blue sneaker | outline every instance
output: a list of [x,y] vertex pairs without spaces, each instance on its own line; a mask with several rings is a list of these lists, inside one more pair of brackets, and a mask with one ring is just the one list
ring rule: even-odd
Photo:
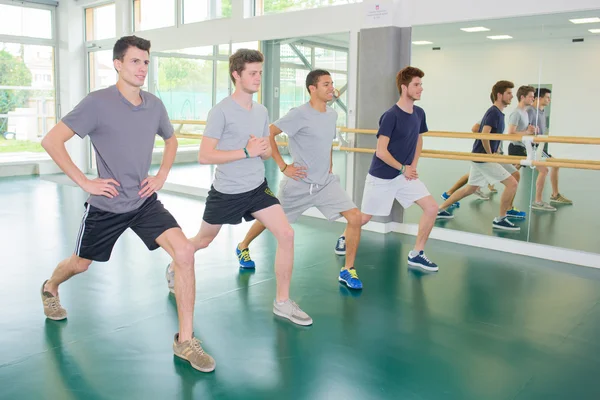
[[353,289],[362,289],[362,283],[358,277],[356,270],[353,268],[348,269],[341,269],[338,281],[345,283],[348,288]]
[[345,236],[340,236],[338,239],[335,249],[335,254],[338,255],[345,255],[346,253],[346,247]]
[[255,269],[255,265],[254,261],[252,261],[249,253],[249,249],[247,248],[240,250],[238,246],[240,245],[236,246],[236,254],[238,258],[239,262],[240,269]]
[[[448,192],[444,192],[441,196],[441,198],[444,200],[446,200],[451,196],[446,193]],[[460,202],[455,202],[455,203],[450,206],[453,207],[459,208],[460,206]]]
[[439,210],[437,215],[436,219],[452,219],[455,217],[447,211],[445,210]]
[[420,251],[415,257],[411,257],[412,250],[408,256],[408,264],[412,266],[416,266],[428,271],[438,271],[439,269],[437,265],[429,260],[425,255],[423,251]]
[[493,228],[512,231],[519,231],[520,227],[516,225],[509,221],[507,216],[500,218],[495,218],[493,221]]
[[506,216],[513,218],[521,219],[525,219],[526,217],[526,212],[518,210],[513,205],[512,209],[508,210]]

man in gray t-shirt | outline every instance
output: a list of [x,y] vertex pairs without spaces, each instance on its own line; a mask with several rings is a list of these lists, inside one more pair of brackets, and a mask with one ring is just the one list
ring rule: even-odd
[[[235,85],[234,93],[217,104],[209,113],[199,153],[200,164],[217,164],[215,178],[207,197],[203,219],[199,232],[191,239],[196,251],[207,247],[218,234],[223,224],[240,224],[243,219],[247,221],[257,219],[272,232],[278,243],[275,265],[277,291],[273,306],[273,313],[300,325],[311,325],[313,321],[298,305],[289,298],[289,289],[292,275],[294,246],[293,231],[276,196],[271,191],[265,178],[263,161],[271,157],[271,148],[268,136],[268,117],[266,108],[252,100],[254,95],[260,88],[264,57],[258,50],[240,49],[229,60],[230,77]],[[247,257],[238,250],[238,259]],[[175,279],[169,279],[170,288]],[[169,269],[168,275],[173,276]]]
[[[180,312],[179,330],[172,345],[175,355],[189,361],[194,368],[207,373],[215,368],[215,360],[202,350],[198,340],[193,337],[193,311],[195,298],[194,285],[195,280],[193,248],[172,216],[157,198],[156,192],[162,188],[175,158],[178,145],[164,105],[157,97],[141,90],[148,72],[150,42],[134,36],[118,39],[113,50],[113,62],[119,77],[116,85],[89,94],[47,134],[41,144],[62,170],[90,196],[85,205],[85,210],[73,255],[60,263],[49,280],[42,285],[41,294],[45,314],[49,319],[58,320],[67,318],[66,310],[61,306],[58,291],[59,285],[78,273],[86,271],[93,261],[108,261],[114,245],[123,232],[130,228],[140,237],[149,250],[164,248],[175,260],[174,268],[181,277],[176,288],[177,307]],[[76,134],[82,138],[89,137],[96,153],[99,178],[91,180],[75,165],[66,150],[65,143]],[[148,176],[156,134],[165,139],[165,147],[162,164],[156,176]]]
[[[508,123],[507,132],[508,134],[531,135],[535,133],[533,126],[529,123],[529,119],[526,108],[533,104],[534,98],[534,88],[530,86],[520,86],[517,92],[518,104],[516,109],[510,114]],[[526,150],[525,146],[521,140],[514,140],[509,145],[509,155],[522,156],[526,156]]]
[[[360,239],[361,213],[341,185],[338,177],[332,174],[332,143],[336,134],[337,112],[326,104],[333,99],[333,82],[329,73],[324,70],[313,70],[306,77],[306,87],[311,97],[309,102],[292,109],[284,116],[272,124],[270,128],[271,145],[274,159],[285,176],[282,180],[279,197],[288,220],[292,223],[309,208],[316,207],[328,220],[336,220],[342,216],[349,222],[345,234],[339,238],[335,251],[338,255],[346,255],[345,265],[340,272],[338,280],[344,283],[351,289],[362,289],[362,283],[357,275],[354,265],[358,244]],[[241,268],[256,268],[249,254],[249,244],[264,231],[265,226],[259,222],[255,222],[243,241],[237,247]],[[290,165],[286,164],[277,149],[275,137],[283,132],[288,135],[289,141],[288,145],[293,161]]]

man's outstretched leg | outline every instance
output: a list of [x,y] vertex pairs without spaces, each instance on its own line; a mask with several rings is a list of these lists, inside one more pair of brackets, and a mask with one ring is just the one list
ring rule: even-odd
[[42,286],[41,295],[44,307],[44,313],[49,319],[56,320],[62,320],[67,318],[67,311],[61,306],[58,291],[58,286],[75,275],[87,271],[93,260],[84,259],[74,254],[72,256],[60,262],[54,271],[50,279],[44,282]]
[[344,282],[350,289],[362,289],[362,283],[358,277],[357,273],[354,267],[354,263],[356,258],[357,249],[360,241],[362,222],[362,215],[358,208],[354,208],[347,211],[341,212],[342,216],[347,220],[346,230],[344,232],[343,238],[338,239],[338,246],[336,246],[336,254],[338,254],[338,247],[341,241],[344,245],[344,253],[346,256],[345,265],[340,272],[339,281]]
[[433,197],[430,195],[416,201],[417,205],[423,210],[423,214],[420,219],[417,237],[414,249],[409,253],[408,260],[408,264],[415,266],[417,266],[429,271],[438,271],[438,266],[427,258],[424,253],[424,248],[435,222],[438,211],[438,206]]
[[294,251],[294,232],[285,215],[283,209],[280,205],[273,205],[251,214],[263,224],[266,228],[272,232],[278,243],[275,261],[275,271],[277,287],[277,291],[273,311],[277,315],[286,318],[299,325],[310,325],[314,322],[306,313],[302,311],[298,305],[290,299],[289,292],[293,267]]
[[193,317],[195,297],[194,245],[187,239],[179,228],[171,228],[157,238],[156,242],[172,256],[173,260],[171,264],[174,271],[174,288],[177,306],[179,325],[179,331],[175,336],[173,346],[175,355],[190,362],[193,368],[203,372],[212,372],[215,368],[215,361],[211,356],[205,353],[198,340],[193,335]]
[[249,247],[250,243],[262,233],[266,228],[260,221],[256,220],[253,224],[248,232],[242,242],[240,242],[236,248],[236,254],[238,258],[240,269],[255,269],[255,263],[251,258],[249,252]]

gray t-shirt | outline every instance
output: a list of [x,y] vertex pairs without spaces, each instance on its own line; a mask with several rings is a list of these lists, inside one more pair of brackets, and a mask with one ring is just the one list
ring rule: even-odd
[[536,125],[539,129],[537,134],[546,135],[547,133],[547,123],[546,118],[545,109],[537,109],[531,106],[527,108],[527,112],[529,119],[530,123],[535,127]]
[[[510,114],[509,119],[509,125],[516,125],[516,131],[519,132],[526,131],[529,125],[529,118],[527,112],[521,108],[517,108]],[[525,147],[524,142],[520,141],[512,141],[513,144],[518,146]]]
[[336,135],[337,112],[327,105],[325,112],[321,112],[313,108],[308,102],[298,107],[293,108],[283,117],[273,123],[289,136],[289,149],[295,165],[307,167],[307,177],[302,180],[306,183],[324,185],[328,179],[331,159],[332,142]]
[[[218,139],[217,149],[223,151],[240,150],[246,147],[251,134],[258,138],[269,136],[269,119],[267,109],[261,104],[253,102],[251,110],[245,109],[229,96],[224,99],[211,109],[208,115],[206,127],[203,136]],[[247,192],[255,189],[265,181],[265,172],[263,160],[259,157],[252,157],[217,165],[213,185],[218,192],[228,194],[234,194]]]
[[115,213],[125,213],[139,208],[147,198],[142,198],[138,193],[141,189],[141,182],[147,178],[151,163],[156,133],[166,140],[173,135],[174,130],[162,101],[148,92],[140,91],[142,103],[136,107],[123,97],[115,85],[90,93],[70,112],[61,120],[81,138],[89,136],[96,154],[98,174],[100,178],[116,180],[121,186],[115,186],[119,194],[112,199],[104,196],[90,195],[88,203],[102,210]]

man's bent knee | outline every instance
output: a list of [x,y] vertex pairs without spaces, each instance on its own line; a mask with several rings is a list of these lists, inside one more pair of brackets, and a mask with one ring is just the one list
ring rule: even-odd
[[78,273],[82,273],[88,270],[88,269],[92,262],[92,260],[82,258],[74,254],[71,258],[70,262],[73,269]]
[[288,223],[287,227],[284,228],[277,232],[276,239],[278,242],[283,243],[293,243],[294,237],[294,229]]
[[358,208],[356,208],[345,212],[344,215],[348,223],[348,225],[357,226],[361,226],[362,215]]
[[176,246],[174,246],[173,250],[175,254],[174,260],[177,265],[182,266],[194,266],[194,257],[195,249],[194,245],[190,242],[186,240],[186,241]]

